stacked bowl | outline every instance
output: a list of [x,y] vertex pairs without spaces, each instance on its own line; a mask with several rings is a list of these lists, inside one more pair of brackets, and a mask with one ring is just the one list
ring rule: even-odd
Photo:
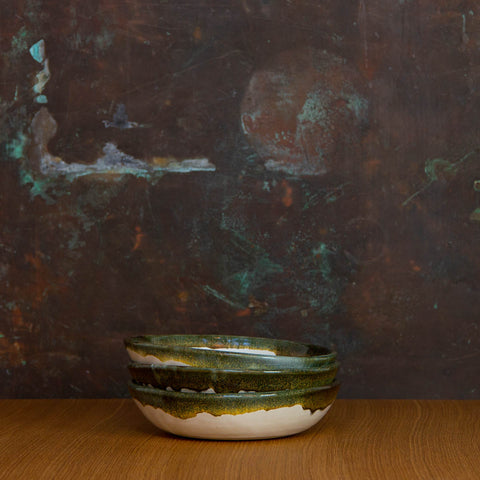
[[326,414],[336,397],[339,387],[336,377],[338,366],[335,353],[324,347],[281,340],[240,336],[214,335],[146,335],[125,339],[125,345],[131,362],[128,367],[132,378],[128,388],[135,402],[147,419],[162,430],[181,436],[195,438],[226,440],[266,439],[296,434],[313,426]]

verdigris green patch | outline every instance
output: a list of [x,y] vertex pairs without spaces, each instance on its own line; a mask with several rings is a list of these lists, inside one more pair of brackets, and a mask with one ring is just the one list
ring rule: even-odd
[[30,35],[26,27],[24,25],[17,33],[17,34],[12,37],[11,44],[11,48],[8,54],[10,58],[15,58],[19,57],[27,52],[28,48]]
[[42,39],[40,40],[30,47],[29,51],[32,57],[39,63],[43,63],[45,60],[45,41]]
[[320,243],[312,252],[319,262],[319,268],[321,273],[324,280],[330,280],[331,270],[331,266],[329,260],[329,256],[331,252],[327,245],[324,243]]
[[68,39],[72,48],[76,50],[81,49],[85,49],[92,48],[96,55],[104,54],[113,44],[115,36],[114,32],[109,31],[105,26],[98,35],[88,32],[89,33],[76,32]]
[[469,152],[458,160],[454,162],[441,158],[428,159],[425,163],[425,171],[428,181],[424,186],[414,193],[403,202],[401,206],[405,206],[409,203],[416,197],[428,189],[433,183],[442,179],[447,179],[456,175],[459,169],[465,161],[471,158],[474,154],[478,154],[478,149]]
[[33,198],[38,196],[44,200],[49,205],[54,204],[55,200],[46,192],[52,187],[52,183],[50,179],[46,177],[34,177],[31,171],[27,168],[21,167],[20,170],[20,184],[23,186],[27,185],[30,186],[30,196]]
[[10,142],[6,143],[5,149],[7,156],[12,159],[19,160],[24,157],[25,149],[28,143],[28,137],[22,132],[18,132],[16,138],[13,138]]
[[480,222],[480,207],[478,208],[476,208],[470,215],[470,219],[471,221]]

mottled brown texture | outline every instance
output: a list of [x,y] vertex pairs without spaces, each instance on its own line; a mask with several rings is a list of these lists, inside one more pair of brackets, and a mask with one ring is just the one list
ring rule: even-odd
[[[144,0],[4,1],[0,20],[0,397],[99,397],[127,395],[123,338],[133,334],[204,333],[264,336],[322,344],[338,350],[343,397],[478,398],[480,373],[479,296],[480,247],[479,132],[480,13],[476,2],[449,0],[246,1],[153,2]],[[279,59],[285,63],[287,101],[268,121],[258,143],[242,131],[242,105],[252,77],[273,65],[279,70]],[[316,119],[305,140],[307,153],[325,144],[325,166],[308,172],[292,169],[287,155],[281,158],[284,170],[272,170],[262,145],[275,138],[305,104]],[[93,165],[116,145],[117,150],[109,158],[127,170],[137,159],[152,168],[125,173],[80,174],[83,165]],[[301,67],[302,53],[309,50],[344,62],[336,74]],[[351,120],[342,86],[347,83],[366,100],[368,116],[358,125]],[[192,158],[207,158],[216,169],[186,173],[161,172],[161,168]],[[301,74],[308,85],[329,85],[328,108],[303,97]],[[51,78],[42,88],[37,77],[46,68],[28,50],[43,38]],[[41,170],[47,159],[50,173]]]

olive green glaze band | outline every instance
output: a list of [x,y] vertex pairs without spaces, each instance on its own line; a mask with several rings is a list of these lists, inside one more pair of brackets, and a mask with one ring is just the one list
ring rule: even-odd
[[328,385],[335,379],[339,364],[335,362],[322,367],[306,370],[291,370],[271,371],[249,370],[230,370],[208,369],[167,365],[156,365],[132,363],[128,367],[133,380],[139,383],[165,389],[169,387],[177,391],[186,388],[198,391],[212,389],[217,393],[233,393],[241,391],[251,391],[262,392],[308,388]]
[[[288,369],[317,367],[334,362],[337,354],[326,348],[318,346],[298,343],[285,340],[280,340],[251,337],[204,335],[168,335],[162,336],[148,335],[125,339],[125,346],[130,350],[143,356],[152,355],[163,362],[174,360],[188,365],[204,367],[246,369],[254,369],[277,368]],[[238,352],[224,352],[210,349],[228,348],[267,350],[276,354],[274,355],[267,355]]]
[[283,407],[289,407],[299,404],[304,408],[311,411],[322,410],[333,403],[339,390],[339,383],[336,382],[331,386],[291,391],[271,392],[252,394],[247,393],[235,394],[181,393],[140,386],[130,383],[129,388],[131,395],[143,405],[149,405],[155,408],[159,408],[172,416],[183,419],[192,418],[198,414],[204,412],[217,416],[228,414],[236,415],[261,410],[270,410]]

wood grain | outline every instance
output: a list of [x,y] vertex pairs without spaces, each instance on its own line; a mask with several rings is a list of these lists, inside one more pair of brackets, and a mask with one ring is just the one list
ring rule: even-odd
[[338,400],[325,418],[308,432],[288,438],[262,441],[236,442],[203,441],[178,438],[161,432],[148,423],[130,400],[0,400],[0,479],[116,479],[125,478],[148,479],[352,479],[407,479],[478,480],[480,469],[480,401],[404,400]]

